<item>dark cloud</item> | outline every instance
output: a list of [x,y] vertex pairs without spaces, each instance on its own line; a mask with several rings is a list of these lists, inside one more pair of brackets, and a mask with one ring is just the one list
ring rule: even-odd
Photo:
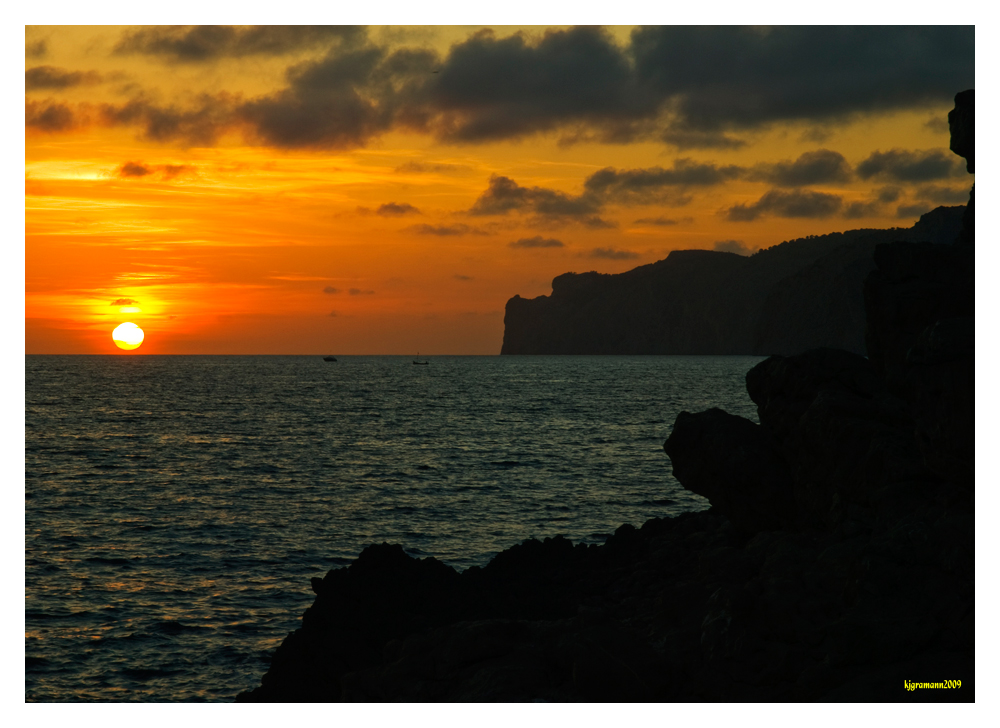
[[742,174],[743,169],[735,166],[719,167],[712,164],[702,164],[689,159],[677,159],[671,169],[656,167],[644,169],[619,170],[609,167],[592,174],[585,180],[583,194],[576,195],[541,187],[524,187],[508,177],[495,175],[491,176],[487,188],[474,203],[468,213],[476,216],[505,215],[511,212],[534,215],[538,221],[549,223],[574,222],[593,229],[608,229],[617,227],[616,223],[600,218],[599,213],[606,204],[615,203],[628,205],[656,203],[673,206],[681,206],[689,203],[692,197],[684,192],[691,187],[701,187],[721,184]]
[[516,248],[539,248],[564,247],[564,243],[558,239],[548,238],[544,238],[540,236],[535,236],[531,238],[524,238],[508,243],[509,247]]
[[380,205],[375,214],[387,217],[395,217],[404,216],[408,214],[421,214],[417,208],[407,203],[400,203],[391,202]]
[[646,27],[633,31],[630,47],[639,84],[657,98],[670,100],[674,129],[704,133],[762,127],[776,121],[839,121],[856,114],[888,111],[950,102],[957,89],[974,87],[974,26],[783,26],[767,28],[722,26],[701,27],[679,26]]
[[717,251],[734,253],[743,256],[749,256],[758,249],[739,240],[727,240],[723,241],[717,241],[714,243],[713,250]]
[[331,43],[350,45],[365,38],[366,32],[363,28],[347,26],[318,26],[255,26],[245,27],[223,26],[158,26],[125,32],[113,50],[118,54],[138,54],[162,57],[172,62],[198,62],[214,60],[223,57],[240,57],[257,55],[276,56]]
[[854,201],[845,206],[843,210],[843,217],[847,219],[853,219],[866,218],[880,216],[884,210],[884,203],[876,199],[874,200],[858,201]]
[[917,189],[914,194],[916,198],[939,205],[956,205],[969,203],[969,188],[955,188],[933,185],[927,185]]
[[371,295],[376,292],[372,290],[364,290],[356,288],[350,288],[348,291],[349,295],[355,296],[360,295]]
[[112,306],[132,306],[138,303],[136,300],[128,298],[119,298],[109,304]]
[[685,223],[689,223],[693,222],[693,218],[689,217],[685,217],[677,219],[661,217],[653,218],[644,218],[635,220],[633,224],[642,225],[669,226],[673,226]]
[[902,193],[902,189],[900,187],[892,186],[885,186],[874,191],[875,196],[878,201],[885,203],[891,203],[897,201]]
[[752,204],[741,203],[728,208],[727,215],[729,220],[742,222],[755,220],[763,215],[769,214],[787,218],[826,218],[839,211],[842,205],[842,197],[835,195],[805,190],[795,190],[787,191],[772,189],[767,192],[756,202]]
[[26,43],[25,50],[25,56],[28,58],[38,59],[47,55],[48,47],[47,41],[43,39],[30,43]]
[[491,233],[476,227],[464,224],[444,225],[437,226],[426,224],[421,224],[405,228],[406,230],[422,235],[431,235],[444,237],[466,235],[470,234],[475,235],[490,235]]
[[747,175],[747,179],[754,181],[763,181],[782,187],[798,187],[816,184],[846,182],[851,179],[851,168],[841,153],[825,149],[820,149],[815,151],[803,153],[798,159],[770,164],[759,164],[754,166]]
[[241,127],[252,142],[284,148],[354,148],[393,129],[428,134],[448,143],[485,143],[553,132],[561,141],[586,140],[614,143],[656,139],[685,148],[735,148],[747,143],[743,137],[776,122],[794,121],[825,128],[865,114],[950,104],[956,89],[974,87],[974,26],[784,26],[766,29],[741,27],[653,27],[636,29],[624,46],[600,28],[582,27],[503,37],[483,30],[454,45],[443,56],[420,46],[389,47],[372,39],[362,28],[272,27],[152,27],[126,33],[115,48],[117,53],[140,53],[178,63],[285,53],[304,48],[326,48],[323,57],[290,66],[283,89],[247,101],[219,94],[184,107],[158,107],[142,99],[105,113],[106,123],[141,125],[149,140],[212,144],[224,130]]
[[575,197],[562,192],[539,187],[522,187],[508,177],[492,175],[489,181],[488,189],[480,195],[468,212],[473,215],[501,215],[514,211],[534,213],[544,217],[587,217],[597,212],[600,206],[598,201],[586,195]]
[[337,294],[341,292],[340,289],[330,286],[328,286],[323,289],[323,293],[328,294]]
[[289,148],[348,148],[364,146],[369,139],[389,129],[394,121],[391,102],[381,103],[380,97],[392,96],[394,88],[387,77],[376,83],[380,65],[386,61],[386,50],[372,46],[365,46],[344,52],[332,52],[321,61],[293,66],[289,71],[289,86],[274,94],[244,103],[236,111],[237,116],[251,127],[257,139],[267,145]]
[[663,202],[677,206],[687,204],[691,198],[679,193],[678,189],[719,185],[742,175],[743,169],[734,165],[718,167],[713,164],[698,163],[690,159],[676,159],[671,170],[658,167],[617,171],[609,167],[594,173],[585,180],[584,187],[586,193],[603,201],[643,204],[654,202]]
[[612,260],[625,260],[636,259],[640,257],[638,253],[626,250],[619,250],[612,248],[606,248],[599,247],[592,249],[589,253],[589,257]]
[[149,175],[153,173],[153,169],[138,162],[125,162],[117,171],[117,176],[122,177],[141,177]]
[[217,95],[201,94],[189,108],[182,109],[174,106],[159,106],[145,99],[134,99],[122,105],[103,104],[98,108],[101,122],[109,126],[126,125],[140,126],[145,139],[158,142],[179,141],[188,144],[203,146],[211,145],[235,123],[233,99],[224,94]]
[[964,177],[966,173],[962,160],[948,150],[936,149],[920,151],[911,151],[900,149],[893,149],[887,152],[877,151],[856,166],[856,173],[862,179],[878,178],[900,182],[923,182],[954,177]]
[[657,116],[660,99],[650,97],[638,84],[627,53],[602,28],[578,27],[568,30],[548,30],[534,43],[520,33],[499,39],[492,31],[482,31],[453,46],[437,72],[423,87],[420,99],[431,127],[440,139],[456,142],[489,142],[554,130],[564,125],[586,125],[603,141],[624,142],[634,138],[644,122],[651,122]]
[[466,282],[474,280],[473,277],[465,275],[459,274],[455,274],[454,277],[457,280],[461,281]]
[[902,205],[897,208],[896,217],[903,219],[918,217],[930,211],[932,208],[925,204],[915,204],[913,205]]
[[165,180],[171,180],[183,174],[194,173],[196,168],[188,165],[150,165],[140,162],[128,161],[115,170],[114,175],[120,178],[139,178],[156,174]]
[[30,68],[25,71],[25,90],[30,91],[42,89],[63,89],[81,85],[88,85],[100,83],[102,78],[100,74],[94,71],[83,72],[77,71],[70,71],[46,65]]
[[895,186],[885,186],[871,190],[869,199],[850,202],[843,209],[843,217],[847,219],[854,219],[884,216],[886,205],[897,201],[902,195],[902,188]]
[[78,125],[78,117],[68,105],[60,102],[49,101],[42,102],[27,101],[25,105],[25,127],[51,133],[68,131]]

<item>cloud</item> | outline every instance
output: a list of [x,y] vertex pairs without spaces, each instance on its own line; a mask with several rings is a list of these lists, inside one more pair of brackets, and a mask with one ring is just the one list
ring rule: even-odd
[[886,186],[873,191],[876,197],[880,202],[889,203],[897,201],[902,193],[902,189],[896,186]]
[[620,170],[609,167],[592,174],[584,181],[584,190],[579,196],[538,186],[524,187],[508,177],[496,175],[490,177],[487,188],[467,212],[473,216],[503,215],[513,212],[535,216],[537,223],[551,223],[574,222],[593,229],[617,228],[617,223],[603,219],[599,215],[604,206],[610,203],[629,205],[657,203],[673,206],[687,205],[693,198],[684,192],[691,187],[702,187],[721,184],[742,174],[742,168],[731,166],[723,167],[695,162],[689,159],[674,160],[672,169],[656,168]]
[[110,306],[128,306],[137,305],[138,301],[128,298],[120,298],[110,303]]
[[693,217],[684,217],[677,219],[661,217],[654,218],[643,218],[635,220],[633,224],[642,225],[667,226],[673,226],[685,223],[689,223],[693,222]]
[[183,174],[195,173],[195,168],[189,165],[148,165],[144,163],[128,161],[114,171],[114,176],[121,178],[139,178],[155,174],[159,175],[163,180],[171,180]]
[[760,128],[777,121],[838,122],[855,115],[949,103],[957,89],[974,87],[974,26],[883,27],[879,26],[783,26],[767,28],[719,26],[696,28],[681,25],[639,28],[632,32],[630,50],[635,60],[635,77],[648,94],[671,101],[672,129],[704,133]]
[[786,218],[822,218],[829,217],[839,211],[842,205],[842,198],[836,195],[805,190],[784,191],[773,189],[764,194],[758,201],[752,204],[741,203],[728,208],[727,215],[728,220],[744,222],[752,221],[765,214],[770,214]]
[[531,238],[522,238],[508,243],[508,246],[514,248],[541,248],[564,247],[564,243],[558,239],[550,238],[544,238],[541,236],[535,236]]
[[897,201],[903,193],[902,189],[897,186],[885,186],[871,190],[869,199],[850,202],[843,209],[843,217],[847,219],[854,219],[884,216],[886,205]]
[[328,294],[337,294],[341,292],[341,290],[332,286],[328,286],[323,289],[323,293]]
[[461,281],[466,282],[474,280],[474,278],[470,276],[459,274],[454,274],[454,279]]
[[758,249],[739,240],[727,240],[723,241],[717,241],[714,243],[713,250],[717,251],[734,253],[743,256],[749,256]]
[[355,296],[360,295],[371,295],[376,292],[372,290],[364,290],[356,288],[352,288],[348,290],[349,295]]
[[932,208],[925,204],[916,204],[912,205],[902,205],[897,208],[896,218],[909,218],[918,217],[930,211]]
[[47,41],[43,39],[31,43],[27,43],[25,47],[25,56],[28,58],[41,58],[47,55],[48,47]]
[[282,148],[356,148],[390,131],[426,134],[449,144],[481,144],[551,133],[567,144],[581,139],[613,144],[652,139],[683,148],[737,148],[747,143],[745,137],[776,123],[792,121],[828,128],[865,115],[949,105],[956,90],[975,86],[974,26],[905,26],[649,27],[636,29],[624,44],[601,28],[585,27],[501,36],[489,30],[476,32],[441,54],[420,45],[388,45],[362,29],[314,26],[218,27],[155,27],[126,32],[114,48],[117,54],[143,54],[173,63],[202,63],[218,59],[277,55],[318,48],[322,56],[290,65],[281,89],[248,100],[221,93],[186,104],[153,104],[145,95],[105,112],[105,123],[140,126],[150,141],[213,144],[224,131],[242,129],[248,142]]
[[395,217],[404,216],[408,214],[421,214],[420,210],[413,206],[407,203],[400,203],[391,202],[380,205],[376,212],[377,215],[388,217]]
[[27,128],[32,128],[40,131],[52,133],[69,131],[79,125],[79,118],[68,105],[50,100],[43,102],[27,101],[25,107],[25,124]]
[[911,151],[900,149],[893,149],[887,152],[877,151],[856,166],[857,176],[865,180],[873,178],[884,179],[899,182],[923,182],[954,177],[966,177],[965,163],[950,151],[939,149],[919,151]]
[[421,235],[447,236],[474,235],[490,235],[491,233],[476,227],[464,224],[444,225],[438,225],[420,224],[407,227],[405,230]]
[[226,94],[200,94],[191,106],[183,109],[173,106],[159,106],[143,98],[134,99],[121,105],[101,104],[98,108],[100,122],[107,126],[132,125],[139,126],[145,139],[158,142],[179,141],[189,145],[210,146],[236,123],[235,100]]
[[780,187],[798,187],[816,184],[846,182],[851,179],[851,168],[841,153],[825,149],[820,149],[815,151],[803,153],[795,162],[787,161],[769,164],[759,164],[754,166],[745,177],[752,181],[764,181]]
[[114,53],[121,55],[136,54],[162,57],[172,62],[203,62],[225,57],[240,57],[257,55],[274,56],[298,51],[333,42],[349,45],[363,38],[367,32],[362,28],[347,26],[275,26],[242,27],[224,26],[158,26],[125,32],[114,48]]
[[47,65],[30,68],[25,71],[25,90],[30,91],[42,89],[64,89],[81,85],[90,85],[100,83],[102,79],[101,75],[94,71],[83,72],[66,70]]
[[483,192],[468,212],[473,215],[504,215],[511,211],[531,212],[546,217],[585,217],[598,211],[600,204],[595,200],[582,195],[575,197],[559,191],[538,187],[524,188],[508,177],[493,174],[490,178],[487,190]]
[[855,201],[848,204],[843,211],[843,217],[847,219],[856,219],[880,216],[884,210],[884,205],[881,201],[877,200]]
[[123,177],[142,177],[153,173],[153,169],[137,162],[125,162],[117,171],[118,176]]
[[916,198],[939,205],[952,205],[967,204],[969,200],[969,188],[955,188],[933,185],[927,185],[917,189],[914,194]]
[[586,179],[584,185],[585,193],[605,202],[620,202],[630,204],[647,204],[653,202],[663,202],[677,206],[687,204],[691,198],[678,192],[689,187],[703,187],[719,185],[743,175],[743,169],[734,165],[718,167],[713,164],[698,163],[690,159],[675,159],[671,170],[658,167],[617,171],[612,166],[595,172]]
[[638,253],[626,250],[619,250],[612,248],[606,248],[599,247],[592,249],[589,253],[589,257],[612,260],[619,260],[636,259],[640,257]]

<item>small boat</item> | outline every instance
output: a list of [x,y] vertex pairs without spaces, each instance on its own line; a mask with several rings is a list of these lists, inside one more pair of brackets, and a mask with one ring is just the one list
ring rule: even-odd
[[323,361],[328,362],[335,362],[337,361],[336,357],[332,356],[325,356],[324,358],[323,356]]
[[[429,361],[420,361],[416,359],[412,361],[413,366],[414,365],[428,365]],[[419,353],[418,351],[417,357],[419,358]]]

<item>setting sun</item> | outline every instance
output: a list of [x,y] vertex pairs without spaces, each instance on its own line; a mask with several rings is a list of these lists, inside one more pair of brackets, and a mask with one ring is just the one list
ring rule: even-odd
[[144,338],[144,331],[132,322],[125,322],[116,327],[112,333],[112,337],[116,345],[120,348],[126,350],[130,350],[138,348],[141,344]]

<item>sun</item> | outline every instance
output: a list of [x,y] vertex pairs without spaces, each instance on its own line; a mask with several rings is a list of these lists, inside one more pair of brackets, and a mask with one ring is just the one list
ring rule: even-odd
[[116,327],[112,333],[112,337],[116,345],[120,348],[126,350],[130,350],[138,348],[141,344],[144,338],[144,332],[136,324],[129,322],[125,322]]

